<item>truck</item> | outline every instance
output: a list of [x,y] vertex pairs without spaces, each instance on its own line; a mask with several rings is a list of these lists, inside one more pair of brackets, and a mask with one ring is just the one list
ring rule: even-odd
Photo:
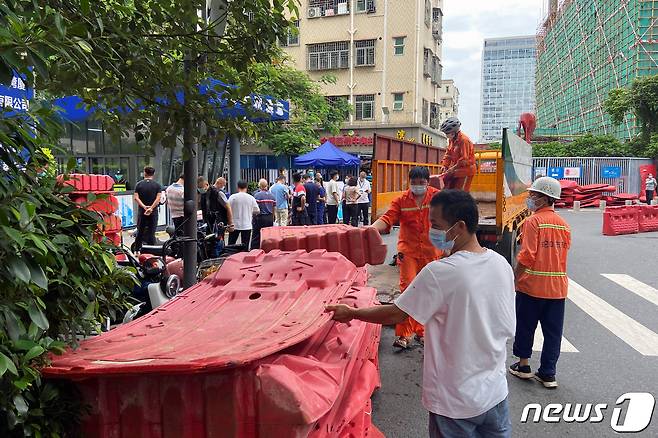
[[[478,239],[483,246],[495,250],[506,258],[511,265],[515,267],[522,231],[522,224],[530,214],[526,206],[527,189],[532,182],[532,146],[516,135],[504,129],[502,135],[502,150],[477,151],[475,155],[477,170],[471,188],[471,194],[478,203],[479,217]],[[432,175],[430,185],[440,189],[440,179],[438,175]]]

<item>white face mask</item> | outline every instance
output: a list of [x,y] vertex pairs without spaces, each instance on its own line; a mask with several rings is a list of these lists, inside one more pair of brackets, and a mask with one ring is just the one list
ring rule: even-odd
[[411,185],[410,188],[412,193],[417,196],[420,196],[425,194],[427,190],[427,186],[425,185]]

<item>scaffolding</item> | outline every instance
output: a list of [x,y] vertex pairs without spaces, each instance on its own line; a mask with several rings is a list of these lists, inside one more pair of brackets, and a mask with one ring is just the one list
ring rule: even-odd
[[565,136],[584,133],[601,134],[610,134],[622,139],[632,138],[638,131],[634,118],[629,115],[621,125],[614,125],[605,112],[603,104],[611,89],[629,86],[636,77],[658,74],[658,0],[563,0],[550,8],[547,16],[538,29],[537,68],[536,81],[538,132],[548,131]]

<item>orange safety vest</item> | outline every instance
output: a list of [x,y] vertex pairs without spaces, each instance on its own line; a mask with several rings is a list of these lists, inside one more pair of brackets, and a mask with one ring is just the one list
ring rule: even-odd
[[457,165],[453,175],[458,178],[473,176],[476,172],[476,164],[474,146],[472,142],[467,135],[460,131],[456,140],[450,139],[448,148],[442,160],[441,165],[448,169],[456,165]]
[[398,242],[398,251],[408,257],[417,258],[429,258],[442,256],[442,252],[436,249],[431,243],[429,239],[429,230],[431,226],[429,215],[430,202],[433,196],[440,191],[429,185],[420,209],[418,206],[415,197],[410,189],[394,200],[388,210],[380,219],[386,223],[389,229],[394,225],[399,223],[400,227]]
[[568,289],[567,264],[568,251],[571,245],[571,233],[569,225],[556,213],[552,207],[545,207],[536,212],[526,220],[523,227],[522,242],[522,247],[518,257],[518,262],[526,268],[516,280],[516,290],[537,298],[560,299],[566,298]]

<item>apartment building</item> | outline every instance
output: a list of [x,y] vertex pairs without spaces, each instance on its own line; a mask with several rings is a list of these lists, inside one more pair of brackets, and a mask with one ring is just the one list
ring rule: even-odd
[[441,85],[439,91],[439,122],[441,123],[451,117],[458,117],[459,109],[459,90],[452,79],[441,80]]
[[346,137],[346,141],[336,141],[347,150],[365,155],[371,154],[372,144],[368,145],[368,140],[375,132],[381,135],[398,136],[403,130],[406,138],[438,146],[446,145],[445,136],[437,130],[440,124],[440,99],[442,67],[441,59],[442,35],[442,0],[301,0],[299,11],[298,32],[292,32],[282,44],[297,69],[305,71],[316,81],[325,75],[333,75],[337,79],[335,84],[326,84],[322,86],[328,100],[347,99],[352,105],[354,112],[347,117],[340,137]]

